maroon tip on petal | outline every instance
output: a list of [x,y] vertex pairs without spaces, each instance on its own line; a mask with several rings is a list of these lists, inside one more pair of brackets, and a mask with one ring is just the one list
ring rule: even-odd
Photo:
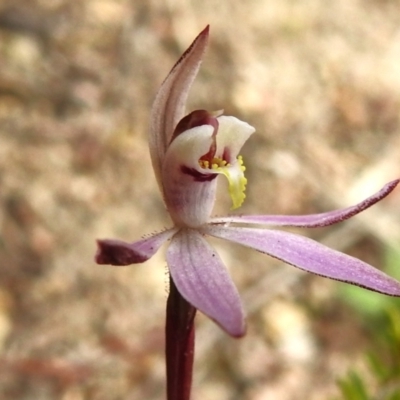
[[113,240],[97,240],[98,249],[96,253],[95,258],[96,263],[101,264],[106,264],[118,266],[124,266],[137,263],[141,263],[147,260],[148,256],[137,251],[132,249],[127,243],[121,241]]
[[152,257],[157,252],[161,245],[167,241],[176,231],[176,229],[170,229],[132,243],[128,243],[120,240],[109,239],[97,240],[98,249],[96,253],[95,260],[98,264],[109,264],[117,266],[124,266],[132,264],[142,263]]

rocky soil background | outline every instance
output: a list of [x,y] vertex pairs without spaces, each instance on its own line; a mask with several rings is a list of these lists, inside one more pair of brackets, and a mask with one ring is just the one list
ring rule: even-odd
[[[1,0],[0,5],[0,399],[29,400],[73,400],[164,399],[165,384],[164,365],[164,318],[168,279],[163,251],[145,264],[120,269],[94,264],[95,238],[114,237],[132,241],[170,224],[154,180],[147,148],[149,110],[158,87],[175,61],[202,28],[211,23],[211,44],[189,99],[188,109],[224,110],[254,125],[257,131],[243,150],[249,182],[243,213],[313,213],[351,205],[378,190],[385,182],[400,176],[400,2],[396,0],[306,0],[299,2],[287,0],[216,1],[152,0]],[[351,367],[363,366],[362,353],[371,343],[364,319],[341,300],[340,284],[304,274],[255,252],[213,241],[232,272],[248,311],[248,336],[238,341],[229,338],[209,320],[199,315],[193,400],[265,400],[328,399],[339,394],[335,381]],[[387,200],[351,221],[331,228],[301,232],[383,268],[386,246],[400,246],[400,190],[396,190]],[[229,197],[221,190],[216,214],[229,211]]]

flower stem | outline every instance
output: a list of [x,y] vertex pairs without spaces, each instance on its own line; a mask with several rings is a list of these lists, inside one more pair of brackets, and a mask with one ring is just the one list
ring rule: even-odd
[[167,400],[189,400],[190,396],[192,381],[192,376],[194,353],[195,333],[194,320],[196,309],[185,300],[178,291],[171,277],[170,279],[170,290],[167,302],[166,335],[166,364],[167,386]]

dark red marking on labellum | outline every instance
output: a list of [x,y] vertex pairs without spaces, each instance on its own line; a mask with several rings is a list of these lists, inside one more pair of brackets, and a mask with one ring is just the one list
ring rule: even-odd
[[193,168],[182,166],[181,169],[182,173],[192,176],[196,182],[204,182],[211,181],[216,178],[218,174],[204,174],[200,172]]

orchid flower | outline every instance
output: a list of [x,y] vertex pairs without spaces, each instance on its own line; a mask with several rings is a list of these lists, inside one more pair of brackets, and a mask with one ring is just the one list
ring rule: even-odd
[[150,153],[156,178],[174,227],[132,243],[128,243],[118,240],[98,240],[97,263],[122,266],[144,262],[152,257],[165,242],[169,241],[166,257],[171,278],[180,294],[187,302],[215,321],[230,335],[239,337],[245,334],[245,316],[238,292],[218,254],[206,240],[207,235],[228,240],[256,250],[306,271],[326,277],[356,285],[388,295],[400,296],[400,283],[367,263],[322,245],[311,239],[270,227],[323,227],[349,219],[383,199],[398,185],[399,179],[388,183],[379,191],[356,205],[346,208],[318,214],[289,216],[277,215],[233,215],[215,218],[211,217],[216,195],[217,177],[222,174],[227,180],[233,209],[238,208],[244,200],[246,183],[243,161],[239,151],[255,130],[252,126],[232,116],[225,116],[222,111],[212,112],[197,110],[184,117],[185,105],[189,90],[199,69],[208,42],[209,30],[207,26],[198,36],[172,69],[162,85],[155,99],[151,112]]

